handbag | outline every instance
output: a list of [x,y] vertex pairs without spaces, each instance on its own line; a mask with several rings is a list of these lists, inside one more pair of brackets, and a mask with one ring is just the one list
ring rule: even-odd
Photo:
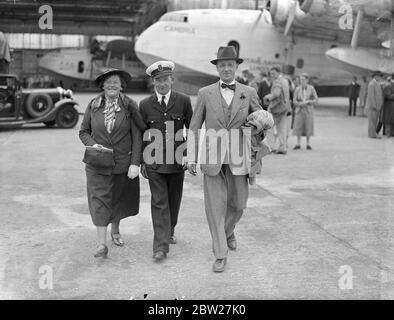
[[103,147],[95,148],[97,147],[86,146],[83,162],[94,167],[99,168],[111,168],[115,167],[115,164],[113,150],[108,148]]

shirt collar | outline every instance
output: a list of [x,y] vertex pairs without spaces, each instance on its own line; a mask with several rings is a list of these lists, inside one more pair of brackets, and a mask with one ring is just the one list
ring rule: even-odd
[[[158,102],[161,103],[162,97],[163,95],[159,93],[155,90],[155,92]],[[169,91],[165,96],[165,102],[168,103],[171,93],[171,90],[169,90]]]

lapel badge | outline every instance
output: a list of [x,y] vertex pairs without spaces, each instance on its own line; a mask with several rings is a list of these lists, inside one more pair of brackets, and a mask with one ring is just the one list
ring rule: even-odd
[[163,69],[162,65],[160,63],[158,66],[158,70],[160,73]]
[[241,98],[241,100],[246,98],[244,94],[245,93],[241,93],[240,100]]

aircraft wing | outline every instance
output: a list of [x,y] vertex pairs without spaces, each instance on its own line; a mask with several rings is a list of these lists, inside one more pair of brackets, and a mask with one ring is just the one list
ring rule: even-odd
[[277,28],[285,34],[332,41],[350,45],[352,39],[357,16],[359,10],[363,10],[363,18],[359,30],[360,36],[358,40],[358,46],[380,48],[383,42],[390,39],[390,25],[391,11],[393,7],[393,0],[376,0],[376,1],[364,0],[271,0],[270,9],[273,21]]

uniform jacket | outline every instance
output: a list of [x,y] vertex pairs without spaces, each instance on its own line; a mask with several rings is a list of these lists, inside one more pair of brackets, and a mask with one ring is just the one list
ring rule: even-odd
[[[161,133],[162,139],[155,145],[155,149],[152,153],[158,161],[151,163],[144,160],[148,169],[161,173],[175,173],[183,170],[182,161],[182,157],[183,153],[175,155],[177,148],[181,146],[185,140],[183,137],[183,131],[184,127],[189,128],[193,112],[190,99],[189,97],[181,93],[172,90],[165,111],[160,104],[155,93],[144,99],[140,103],[140,112],[147,129],[144,134],[144,150],[148,152],[149,144],[155,139],[147,139],[153,135],[151,129],[158,129]],[[172,144],[174,148],[170,157],[172,162],[167,163],[167,145],[171,148]],[[176,133],[182,136],[175,137]]]
[[367,97],[366,106],[364,106],[368,109],[379,111],[382,107],[383,103],[383,94],[381,86],[375,79],[372,79],[368,85]]
[[[197,163],[198,157],[198,131],[205,121],[206,134],[216,133],[218,140],[216,151],[212,149],[214,145],[209,141],[212,139],[205,139],[201,149],[200,162],[202,172],[210,176],[214,176],[218,174],[224,161],[222,155],[231,151],[231,145],[235,143],[231,138],[230,130],[235,128],[238,135],[238,143],[242,152],[248,152],[250,158],[250,150],[244,144],[245,139],[240,128],[246,123],[248,115],[253,112],[262,109],[256,90],[252,88],[237,82],[233,100],[232,105],[230,121],[226,123],[225,116],[222,104],[222,98],[219,86],[219,81],[209,86],[201,88],[198,93],[197,104],[191,121],[188,138],[188,161]],[[236,165],[229,161],[229,165],[231,170],[234,175],[247,175],[250,168],[244,165]],[[216,153],[216,161],[209,161],[209,151]],[[244,158],[248,155],[244,153]]]
[[[94,168],[89,165],[85,165],[91,170],[97,171],[102,174],[117,174],[127,172],[130,165],[140,165],[142,142],[142,137],[140,128],[143,124],[141,116],[139,113],[137,104],[133,100],[122,94],[119,96],[118,103],[120,111],[116,113],[116,118],[113,130],[110,135],[107,131],[104,124],[104,116],[103,112],[105,107],[105,99],[104,92],[91,101],[86,109],[79,133],[79,137],[85,146],[92,146],[95,144],[100,144],[106,147],[114,150],[115,168]],[[136,126],[138,122],[140,127]]]

